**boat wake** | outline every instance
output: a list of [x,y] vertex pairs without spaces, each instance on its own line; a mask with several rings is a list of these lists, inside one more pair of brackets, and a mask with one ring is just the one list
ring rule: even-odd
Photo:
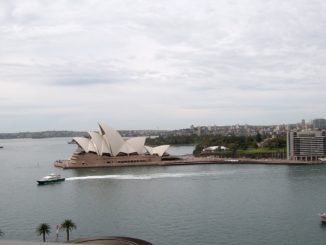
[[142,175],[131,175],[127,174],[123,175],[112,175],[92,176],[74,177],[70,177],[66,178],[66,181],[81,180],[85,180],[104,179],[108,179],[129,180],[148,180],[155,179],[174,178],[178,178],[197,177],[214,176],[221,175],[221,172],[190,172],[188,173],[161,173]]

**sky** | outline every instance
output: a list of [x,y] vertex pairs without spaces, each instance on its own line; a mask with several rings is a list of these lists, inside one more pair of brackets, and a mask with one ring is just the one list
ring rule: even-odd
[[265,125],[295,123],[304,119],[325,118],[326,98],[326,1],[321,0],[119,0],[0,0],[0,132],[38,131],[45,130],[95,130],[98,122],[104,122],[117,129],[172,129],[185,128],[191,125],[229,125],[240,124]]

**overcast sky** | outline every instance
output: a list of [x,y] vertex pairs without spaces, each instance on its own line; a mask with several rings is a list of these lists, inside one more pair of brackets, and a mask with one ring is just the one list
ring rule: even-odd
[[326,0],[150,0],[146,1],[138,0],[0,0],[0,132],[51,130],[89,130],[96,129],[98,121],[103,121],[117,129],[171,129],[188,127],[192,125],[271,124],[294,123],[305,119],[326,118]]

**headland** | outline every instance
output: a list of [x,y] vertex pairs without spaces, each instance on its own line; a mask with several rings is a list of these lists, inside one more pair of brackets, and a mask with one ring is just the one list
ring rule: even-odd
[[[230,156],[221,152],[207,152],[205,147],[198,156],[189,155],[183,156],[170,156],[167,152],[169,145],[161,145],[153,147],[145,145],[146,137],[136,137],[124,139],[119,132],[104,123],[98,123],[99,131],[88,132],[88,136],[82,137],[74,137],[71,142],[76,144],[77,148],[69,160],[59,160],[54,163],[55,166],[65,169],[80,168],[114,167],[137,166],[157,166],[180,165],[211,164],[263,164],[286,165],[301,165],[322,164],[326,163],[326,161],[318,160],[318,158],[304,158],[288,160],[283,158],[285,154],[261,154],[259,158],[254,158],[239,156],[235,158],[234,154]],[[221,151],[224,150],[220,146],[215,148]],[[273,159],[273,156],[278,157]]]

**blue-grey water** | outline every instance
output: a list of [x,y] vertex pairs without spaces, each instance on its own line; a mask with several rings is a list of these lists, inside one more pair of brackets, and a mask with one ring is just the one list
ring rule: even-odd
[[[73,220],[77,225],[77,229],[72,232],[72,238],[100,235],[131,236],[146,240],[158,245],[178,244],[182,245],[235,244],[306,244],[326,244],[326,227],[320,224],[318,213],[326,211],[326,166],[284,166],[262,165],[201,165],[187,166],[116,168],[101,169],[65,170],[53,168],[53,162],[58,159],[67,159],[77,146],[66,144],[71,139],[63,138],[44,139],[0,140],[0,145],[5,146],[0,151],[0,228],[5,234],[4,239],[41,240],[35,233],[35,228],[39,223],[48,222],[53,228],[48,240],[55,241],[55,226],[68,218]],[[65,182],[37,187],[36,180],[52,172],[57,172],[68,178]],[[171,148],[170,153],[186,154],[192,151],[192,146],[186,147]],[[59,241],[64,241],[63,231]]]

